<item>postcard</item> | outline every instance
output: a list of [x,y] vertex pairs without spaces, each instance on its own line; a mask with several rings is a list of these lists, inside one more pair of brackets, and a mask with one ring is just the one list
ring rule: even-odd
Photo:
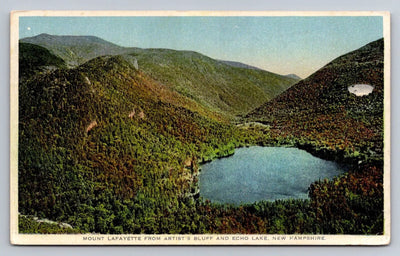
[[13,245],[35,245],[387,245],[390,241],[391,230],[390,201],[390,14],[386,12],[326,12],[154,11],[15,11],[11,13],[10,136],[10,240]]

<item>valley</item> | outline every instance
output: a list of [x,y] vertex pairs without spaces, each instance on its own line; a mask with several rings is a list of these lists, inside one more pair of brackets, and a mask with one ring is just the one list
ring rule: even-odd
[[[24,216],[33,216],[70,224],[74,229],[70,233],[139,234],[204,234],[208,233],[247,234],[251,233],[268,234],[383,234],[383,38],[336,59],[302,81],[294,74],[284,76],[239,63],[216,60],[196,52],[161,49],[145,49],[121,47],[95,37],[41,35],[20,40],[19,107],[19,149],[18,153],[19,179],[19,210]],[[254,146],[297,147],[325,159],[350,166],[349,171],[332,178],[316,180],[308,185],[308,198],[265,201],[235,205],[215,203],[199,198],[198,187],[200,164],[233,154],[237,148]],[[56,228],[33,227],[24,218],[19,227],[21,233],[64,233]],[[370,94],[360,97],[350,93],[348,87],[357,83],[375,86]]]

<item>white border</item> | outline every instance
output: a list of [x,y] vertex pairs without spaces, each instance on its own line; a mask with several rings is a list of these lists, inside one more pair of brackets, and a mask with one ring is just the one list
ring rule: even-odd
[[[390,70],[390,52],[391,47],[390,40],[390,13],[381,11],[326,11],[322,12],[314,11],[299,12],[295,11],[12,11],[10,19],[11,26],[10,33],[10,167],[10,240],[12,244],[31,245],[385,245],[390,243],[391,231],[390,196]],[[384,165],[384,235],[379,236],[369,235],[234,235],[101,235],[88,234],[70,235],[31,235],[18,233],[18,51],[19,29],[19,18],[25,16],[383,16],[384,45],[385,49],[384,74]],[[218,237],[224,237],[228,240],[217,240]]]

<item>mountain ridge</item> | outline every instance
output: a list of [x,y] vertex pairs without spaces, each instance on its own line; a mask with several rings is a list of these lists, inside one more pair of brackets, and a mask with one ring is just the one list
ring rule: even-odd
[[240,62],[236,61],[222,60],[218,60],[223,63],[231,66],[236,67],[251,69],[260,70],[264,70],[264,71],[266,70],[257,67]]
[[136,48],[125,48],[95,36],[60,35],[52,35],[44,33],[32,37],[28,37],[20,39],[20,42],[35,44],[46,48],[52,52],[55,55],[65,60],[70,67],[77,66],[93,58],[103,55],[113,55],[122,54],[128,51],[131,51]]
[[64,60],[55,55],[51,54],[49,50],[43,47],[33,44],[19,42],[19,62],[20,66],[19,79],[25,79],[32,76],[38,72],[59,68],[66,68],[66,64]]
[[42,34],[35,37],[21,39],[21,42],[37,43],[63,59],[71,66],[78,66],[96,57],[104,55],[123,55],[137,68],[164,85],[185,96],[194,100],[208,109],[231,118],[239,114],[243,114],[271,99],[294,84],[297,80],[266,71],[232,66],[193,51],[182,51],[167,49],[159,49],[155,48],[147,49],[121,47],[94,36],[53,36],[46,34]]
[[288,75],[284,75],[287,77],[299,80],[303,79],[302,78],[295,74],[286,74]]

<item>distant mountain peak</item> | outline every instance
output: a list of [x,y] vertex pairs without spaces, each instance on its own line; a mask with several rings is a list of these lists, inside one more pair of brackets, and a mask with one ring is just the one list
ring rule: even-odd
[[32,37],[45,37],[46,36],[51,37],[52,35],[46,33],[43,33],[39,34],[35,36]]
[[61,57],[69,66],[73,67],[81,64],[95,57],[106,55],[110,55],[123,54],[130,50],[129,48],[125,48],[112,43],[95,36],[65,35],[51,35],[44,33],[38,35],[21,39],[20,42],[38,45],[46,48],[51,51],[55,55]]
[[260,68],[243,63],[234,61],[221,60],[217,60],[221,63],[223,63],[230,66],[234,67],[250,69],[257,70],[259,70],[266,71]]
[[302,78],[295,74],[289,74],[284,76],[291,78],[298,80],[302,80]]
[[115,47],[120,47],[120,46],[105,40],[99,37],[91,35],[51,35],[46,33],[42,33],[35,36],[31,37],[22,38],[21,41],[25,42],[34,43],[38,44],[49,43],[49,41],[56,42],[57,44],[68,45],[78,45],[82,43],[97,43]]

